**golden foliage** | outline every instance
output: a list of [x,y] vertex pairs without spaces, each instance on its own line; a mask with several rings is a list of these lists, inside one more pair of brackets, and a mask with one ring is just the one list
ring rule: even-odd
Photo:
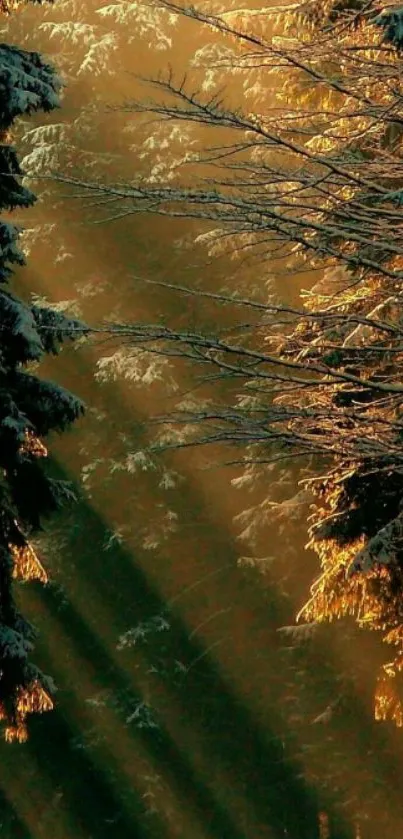
[[390,676],[384,674],[379,678],[376,689],[375,696],[375,718],[378,720],[385,720],[390,719],[399,727],[403,727],[403,706],[396,689],[396,684]]
[[14,545],[9,546],[14,561],[13,574],[13,578],[27,581],[38,580],[43,583],[47,583],[49,579],[47,574],[43,566],[34,550],[29,543],[22,547]]
[[[286,270],[322,269],[323,279],[303,297],[304,311],[283,322],[285,328],[268,327],[271,358],[283,366],[271,393],[275,407],[286,409],[275,426],[286,450],[323,455],[331,465],[325,478],[312,484],[318,500],[312,509],[309,546],[318,554],[321,571],[298,618],[318,623],[351,616],[359,626],[383,633],[385,642],[395,648],[395,658],[383,668],[374,702],[377,719],[391,718],[400,726],[403,719],[396,683],[403,668],[403,534],[400,504],[403,496],[402,276],[403,254],[402,206],[403,202],[401,100],[401,63],[399,51],[385,41],[375,2],[364,0],[308,0],[296,8],[280,10],[275,19],[269,15],[266,30],[254,28],[255,16],[225,16],[227,24],[243,26],[253,36],[251,48],[237,31],[230,33],[240,52],[232,61],[256,91],[260,72],[265,74],[265,83],[275,98],[275,108],[262,100],[248,115],[248,123],[232,119],[254,146],[246,169],[256,184],[256,203],[247,198],[238,245],[240,250],[259,240],[274,241],[273,255]],[[249,223],[250,207],[257,211]],[[267,378],[276,380],[270,366]],[[210,113],[216,125],[217,112]]]
[[[297,317],[280,333],[271,332],[267,340],[280,359],[304,365],[299,381],[307,379],[297,396],[299,410],[295,410],[296,388],[277,387],[274,404],[291,408],[284,426],[289,439],[309,451],[321,450],[339,466],[316,484],[317,504],[312,508],[309,545],[319,556],[321,571],[298,618],[320,622],[351,616],[360,627],[383,632],[385,643],[396,648],[393,660],[384,666],[375,691],[375,718],[390,719],[403,726],[403,712],[396,685],[403,666],[403,540],[399,505],[403,490],[402,474],[403,404],[400,376],[403,362],[401,277],[403,246],[401,211],[403,203],[401,101],[401,63],[397,50],[383,44],[375,4],[364,0],[309,0],[290,12],[279,12],[274,33],[272,20],[253,60],[274,80],[276,106],[258,120],[271,141],[261,145],[254,164],[260,163],[268,179],[267,195],[281,233],[292,245],[288,252],[310,267],[325,268],[323,279],[302,298],[307,317]],[[307,227],[294,227],[302,217]],[[379,474],[378,486],[371,479]]]
[[0,5],[0,13],[5,14],[3,15],[8,15],[14,12],[21,4],[20,0],[1,0]]
[[[384,665],[378,679],[375,695],[375,716],[377,720],[391,719],[400,728],[403,724],[403,706],[399,694],[396,677],[403,671],[403,570],[401,564],[401,525],[393,530],[391,521],[383,530],[395,536],[373,559],[369,554],[370,561],[365,569],[351,573],[358,556],[365,555],[365,551],[371,540],[363,536],[345,542],[336,538],[326,538],[326,525],[333,524],[337,516],[343,517],[343,506],[341,502],[345,482],[349,475],[335,472],[330,480],[315,489],[325,502],[313,507],[310,547],[319,555],[322,572],[311,588],[311,596],[298,615],[299,620],[323,622],[348,616],[352,616],[360,627],[383,632],[383,641],[396,649],[393,660]],[[349,509],[355,510],[353,501]],[[372,540],[376,545],[376,536]]]
[[27,429],[25,432],[25,437],[24,441],[20,447],[20,453],[28,453],[36,457],[46,457],[48,453],[46,448],[40,440],[34,433],[33,431]]
[[[257,367],[238,368],[250,386],[256,376],[256,393],[270,387],[270,410],[274,403],[275,435],[263,437],[261,424],[258,439],[274,439],[277,450],[325,458],[330,472],[313,484],[318,500],[312,510],[309,545],[319,556],[321,572],[311,589],[311,595],[298,617],[310,622],[352,617],[359,626],[384,633],[384,641],[395,648],[395,659],[382,670],[375,699],[376,719],[391,718],[401,726],[402,713],[396,685],[403,663],[403,535],[400,531],[400,506],[403,495],[402,268],[403,263],[401,79],[402,69],[399,51],[385,41],[376,20],[379,11],[372,0],[308,0],[297,9],[282,9],[274,16],[259,12],[224,12],[213,27],[231,40],[231,52],[218,68],[244,75],[248,114],[224,110],[214,97],[200,106],[197,94],[188,96],[170,80],[161,87],[174,93],[179,106],[157,105],[138,110],[172,119],[237,129],[246,140],[247,158],[242,158],[241,143],[223,147],[231,161],[231,193],[227,181],[211,180],[221,191],[193,193],[189,200],[187,189],[142,192],[139,206],[176,213],[178,202],[191,207],[190,216],[217,221],[235,237],[239,254],[254,244],[264,243],[263,254],[286,273],[320,268],[324,278],[303,297],[304,311],[266,307],[271,356],[252,353]],[[203,346],[197,334],[195,358],[219,362],[222,344]],[[233,183],[233,172],[247,172],[247,183]],[[222,237],[215,230],[208,233],[220,248]],[[186,353],[193,343],[186,333]],[[200,11],[198,19],[213,25]],[[269,409],[263,422],[271,423]],[[365,556],[365,569],[357,567]]]
[[[12,723],[5,728],[5,738],[7,742],[26,742],[28,735],[26,721],[27,714],[36,713],[43,713],[53,709],[53,702],[51,698],[38,681],[35,681],[26,688],[18,688],[15,704],[15,718]],[[0,706],[0,719],[9,719],[4,708]]]
[[23,743],[27,741],[28,737],[28,733],[27,728],[25,723],[18,725],[7,726],[5,730],[5,739],[7,743],[16,742]]

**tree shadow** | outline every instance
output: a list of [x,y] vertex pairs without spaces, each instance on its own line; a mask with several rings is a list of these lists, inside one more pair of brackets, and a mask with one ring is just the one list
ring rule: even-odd
[[[182,676],[167,672],[161,675],[165,690],[184,721],[196,729],[211,754],[211,782],[223,766],[230,777],[232,773],[261,826],[261,835],[279,839],[289,835],[296,839],[315,839],[318,835],[318,813],[323,807],[323,796],[304,779],[303,767],[293,755],[299,752],[291,731],[285,747],[280,733],[284,728],[281,702],[284,689],[281,672],[273,673],[273,694],[268,713],[270,729],[256,720],[238,697],[197,638],[189,639],[188,629],[175,610],[170,610],[170,642],[162,651],[161,636],[156,633],[147,643],[147,659],[152,666],[161,654],[199,663]],[[244,839],[248,826],[236,824],[229,810],[235,794],[225,789],[226,807],[222,805],[192,762],[192,756],[174,741],[164,725],[164,703],[157,702],[157,728],[145,726],[134,728],[126,725],[128,710],[144,702],[143,686],[134,673],[116,663],[98,636],[70,601],[61,606],[57,588],[50,587],[37,593],[45,608],[42,657],[46,660],[46,612],[53,615],[83,659],[99,673],[99,686],[117,699],[114,708],[135,748],[138,741],[181,798],[190,804],[210,836],[220,839]],[[132,795],[141,820],[142,804],[117,764],[113,768],[115,792],[109,787],[107,767],[102,769],[85,753],[72,751],[71,744],[77,736],[77,717],[69,708],[67,692],[61,716],[62,693],[59,702],[59,712],[53,716],[50,726],[47,717],[35,724],[27,749],[33,751],[51,777],[61,777],[64,794],[69,796],[71,807],[88,831],[99,830],[98,800],[102,800],[102,818],[107,819]],[[73,571],[80,578],[88,578],[103,598],[111,597],[110,580],[123,595],[118,607],[124,615],[128,607],[133,614],[133,591],[138,621],[166,612],[166,604],[128,552],[116,544],[111,551],[100,551],[106,527],[100,516],[83,501],[79,508],[80,527],[70,530],[68,552],[80,557]],[[333,802],[328,799],[326,804],[337,827],[334,839],[352,839],[352,828],[336,811]],[[264,603],[268,624],[282,625],[284,606],[276,600],[273,593]],[[81,803],[83,788],[88,788],[96,806],[94,813]],[[49,661],[49,669],[63,686],[63,672],[56,661]],[[129,833],[135,828],[134,816],[126,816]],[[273,659],[274,672],[279,662]]]

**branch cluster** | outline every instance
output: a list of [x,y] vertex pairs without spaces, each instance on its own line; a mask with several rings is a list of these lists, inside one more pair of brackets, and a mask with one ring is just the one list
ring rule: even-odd
[[245,461],[251,458],[273,462],[280,458],[315,456],[326,466],[325,474],[308,482],[316,495],[310,518],[310,544],[320,556],[321,573],[300,616],[312,622],[353,615],[360,625],[383,631],[385,641],[397,648],[393,661],[382,672],[376,692],[376,714],[403,724],[403,706],[393,676],[403,669],[403,556],[401,499],[403,490],[403,337],[402,306],[403,102],[401,57],[403,10],[387,6],[383,11],[371,0],[314,0],[253,16],[242,10],[214,16],[164,0],[164,9],[188,16],[230,42],[232,52],[225,52],[221,66],[260,80],[263,91],[271,91],[272,105],[245,97],[245,110],[228,108],[219,94],[209,97],[190,89],[187,79],[177,83],[171,73],[155,80],[156,101],[126,104],[126,109],[164,121],[224,130],[227,140],[195,160],[209,173],[196,184],[184,181],[168,185],[151,183],[142,177],[129,185],[92,183],[64,178],[108,210],[103,221],[141,212],[199,219],[214,224],[214,248],[219,239],[241,252],[248,250],[266,259],[277,276],[320,268],[322,278],[303,297],[301,307],[293,308],[274,298],[266,304],[217,295],[221,302],[235,304],[254,314],[253,323],[221,336],[140,324],[115,329],[120,340],[152,352],[184,358],[238,385],[233,404],[163,418],[165,422],[192,424],[195,434],[179,445],[225,441],[248,447]]

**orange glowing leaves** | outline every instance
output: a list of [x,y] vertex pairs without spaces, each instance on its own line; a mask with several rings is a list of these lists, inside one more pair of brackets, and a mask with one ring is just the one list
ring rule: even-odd
[[25,546],[21,547],[14,545],[8,545],[14,561],[13,578],[26,581],[38,580],[43,583],[47,583],[49,578],[43,566],[31,545],[27,543]]
[[403,647],[403,623],[402,623],[390,631],[384,638],[384,642],[391,645],[398,646],[398,645]]
[[[24,581],[37,580],[43,583],[48,583],[48,576],[33,547],[28,542],[23,546],[10,544],[9,548],[14,561],[13,573],[13,577]],[[34,457],[47,457],[47,449],[33,432],[27,429],[25,432],[25,438],[20,448],[20,453],[28,453]]]
[[[7,742],[26,742],[28,736],[26,722],[27,715],[33,713],[43,713],[53,709],[53,702],[51,698],[38,681],[34,681],[26,688],[18,688],[15,705],[16,709],[15,714],[15,720],[13,724],[8,726],[5,731],[5,738]],[[6,718],[6,714],[4,708],[0,705],[0,718]]]
[[27,429],[25,432],[25,436],[24,441],[20,447],[20,453],[28,453],[36,457],[46,457],[48,453],[46,447],[42,443],[38,437],[32,431]]
[[22,717],[26,717],[30,713],[41,713],[52,710],[53,706],[53,701],[49,695],[38,681],[34,681],[27,689],[19,688],[17,699],[17,711]]
[[28,739],[28,733],[27,728],[25,724],[18,724],[20,725],[7,726],[5,730],[5,741],[9,743],[14,742],[25,743]]
[[[375,694],[375,719],[380,720],[390,719],[399,727],[403,726],[403,708],[397,676],[403,671],[403,604],[402,600],[403,576],[399,560],[400,528],[396,533],[390,525],[379,530],[376,537],[353,539],[347,544],[327,536],[327,526],[332,524],[343,509],[343,503],[346,499],[341,493],[350,474],[343,470],[317,487],[316,493],[327,506],[313,505],[310,547],[314,549],[320,558],[321,574],[311,587],[311,596],[297,617],[305,621],[328,622],[350,614],[360,627],[385,633],[383,641],[396,649],[394,659],[382,667]],[[348,572],[359,557],[370,551],[372,545],[371,560],[364,569],[358,564],[354,574]],[[354,498],[349,498],[350,512],[356,505]]]
[[11,2],[8,0],[0,0],[0,13],[7,15],[11,14],[13,12],[18,9],[21,4],[20,0],[11,0]]
[[396,685],[392,678],[385,674],[385,675],[379,678],[375,694],[375,718],[377,721],[391,719],[399,727],[403,727],[403,710],[401,701],[397,693]]

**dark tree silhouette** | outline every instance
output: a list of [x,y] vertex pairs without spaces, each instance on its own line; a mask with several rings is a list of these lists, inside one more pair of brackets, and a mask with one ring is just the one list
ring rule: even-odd
[[[16,604],[13,588],[18,580],[47,580],[46,572],[30,541],[46,517],[73,496],[68,483],[51,478],[45,467],[46,449],[40,438],[54,430],[62,431],[82,413],[83,405],[77,398],[53,382],[41,380],[30,368],[33,362],[38,362],[45,353],[57,353],[61,341],[83,330],[80,324],[49,308],[25,302],[8,289],[14,266],[24,264],[24,256],[19,244],[20,228],[4,218],[0,222],[0,558],[0,718],[6,721],[6,739],[23,741],[27,738],[26,718],[29,713],[49,710],[52,706],[53,683],[29,660],[35,634],[33,627],[25,620]],[[19,165],[10,132],[15,119],[40,110],[49,111],[57,106],[60,82],[54,70],[35,52],[30,52],[5,44],[0,45],[0,209],[8,212],[31,206],[35,200],[34,194],[21,183]]]

